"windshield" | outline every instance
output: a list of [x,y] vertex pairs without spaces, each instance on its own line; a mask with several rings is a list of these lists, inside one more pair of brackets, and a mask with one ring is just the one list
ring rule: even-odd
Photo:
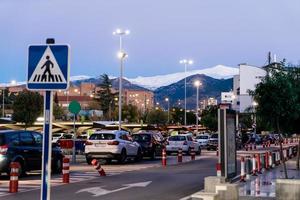
[[196,139],[208,139],[208,136],[197,136]]
[[171,141],[185,141],[186,140],[185,136],[171,136],[171,138],[170,136],[168,140]]
[[53,134],[53,137],[61,137],[61,134]]
[[132,135],[133,140],[139,142],[150,142],[151,140],[151,136],[148,134],[134,134],[136,135]]
[[98,133],[96,134],[92,134],[89,139],[90,140],[111,140],[115,139],[115,135],[114,134],[106,133]]

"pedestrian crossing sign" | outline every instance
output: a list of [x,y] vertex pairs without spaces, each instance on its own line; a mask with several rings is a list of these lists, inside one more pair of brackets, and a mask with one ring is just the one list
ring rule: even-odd
[[63,90],[68,88],[69,84],[69,45],[30,45],[29,48],[28,66],[27,87],[30,90]]

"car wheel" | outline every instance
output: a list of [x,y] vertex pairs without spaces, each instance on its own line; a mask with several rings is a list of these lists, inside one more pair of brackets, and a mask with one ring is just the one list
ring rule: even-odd
[[142,154],[141,149],[138,149],[137,154],[135,158],[136,163],[137,162],[141,160],[142,160]]
[[201,155],[201,148],[199,146],[197,153],[197,155]]
[[88,165],[89,165],[93,164],[91,163],[93,159],[91,158],[86,157],[86,161]]
[[154,160],[156,159],[156,151],[154,149],[151,155],[151,159]]
[[123,148],[120,155],[120,159],[119,157],[118,162],[122,164],[125,163],[127,156],[126,150],[124,149]]
[[62,172],[62,160],[61,159],[57,159],[54,164],[53,171],[54,173],[58,173],[57,174]]

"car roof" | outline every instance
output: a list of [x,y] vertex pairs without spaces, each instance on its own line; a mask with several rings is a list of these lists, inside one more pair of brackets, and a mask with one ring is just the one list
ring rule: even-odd
[[96,131],[92,134],[112,134],[125,133],[129,133],[125,131],[120,130],[122,131],[118,130],[102,130],[100,131]]

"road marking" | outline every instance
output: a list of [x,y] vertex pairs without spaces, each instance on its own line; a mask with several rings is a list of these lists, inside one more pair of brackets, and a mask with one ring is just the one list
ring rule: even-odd
[[191,199],[191,196],[187,196],[185,197],[184,197],[178,200],[187,200]]
[[101,188],[106,186],[98,187],[94,187],[82,189],[76,192],[76,194],[78,193],[87,192],[93,194],[94,197],[102,196],[108,194],[118,192],[120,191],[129,189],[135,187],[147,187],[150,183],[151,185],[152,181],[148,181],[146,182],[142,182],[129,184],[125,184],[122,186],[125,186],[118,189],[112,190],[105,189]]

